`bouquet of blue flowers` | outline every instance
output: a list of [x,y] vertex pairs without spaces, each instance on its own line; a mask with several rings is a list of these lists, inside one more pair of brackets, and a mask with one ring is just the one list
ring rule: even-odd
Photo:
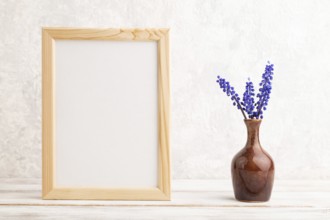
[[[274,71],[274,65],[268,61],[267,65],[266,65],[264,73],[262,75],[262,79],[259,85],[260,87],[259,92],[255,97],[255,91],[253,83],[250,81],[250,77],[246,83],[245,92],[244,91],[242,102],[239,96],[235,91],[234,87],[231,86],[230,83],[223,78],[217,75],[217,82],[222,90],[229,96],[230,96],[232,101],[233,101],[233,105],[237,107],[237,109],[241,111],[245,119],[247,119],[246,113],[250,119],[263,119],[263,113],[267,108],[268,102],[270,98],[270,94],[272,89],[272,83]],[[255,99],[256,96],[256,101]]]

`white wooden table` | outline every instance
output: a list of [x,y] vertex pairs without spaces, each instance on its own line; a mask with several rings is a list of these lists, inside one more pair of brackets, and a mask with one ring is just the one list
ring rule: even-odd
[[104,219],[209,219],[264,219],[311,219],[315,220],[320,219],[330,219],[330,181],[276,181],[272,197],[270,201],[265,203],[244,203],[234,200],[231,183],[229,180],[174,180],[172,183],[172,201],[93,201],[43,200],[40,198],[41,192],[40,179],[0,179],[0,219],[10,220],[49,219],[91,219],[95,220]]

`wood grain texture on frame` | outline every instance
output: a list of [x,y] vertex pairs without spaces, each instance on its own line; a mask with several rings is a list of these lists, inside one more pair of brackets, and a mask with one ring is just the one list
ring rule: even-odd
[[[74,199],[127,200],[170,200],[170,193],[171,189],[170,182],[170,131],[170,90],[169,57],[169,29],[91,29],[69,28],[43,28],[42,31],[42,199]],[[69,40],[102,40],[125,41],[156,41],[158,45],[158,144],[158,187],[156,188],[92,188],[83,188],[79,187],[71,188],[66,188],[56,187],[55,182],[55,150],[56,146],[55,139],[55,115],[54,110],[55,106],[54,75],[54,56],[55,50],[54,43],[56,39]]]

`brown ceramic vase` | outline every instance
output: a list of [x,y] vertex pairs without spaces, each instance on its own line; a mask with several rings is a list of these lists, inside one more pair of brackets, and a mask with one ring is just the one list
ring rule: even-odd
[[261,147],[259,140],[259,128],[262,120],[249,119],[244,121],[246,123],[248,134],[246,146],[239,152],[235,156],[232,161],[231,171],[232,173],[232,179],[235,197],[238,201],[253,202],[261,202],[268,201],[270,198],[272,190],[274,177],[274,164],[272,159],[268,153]]

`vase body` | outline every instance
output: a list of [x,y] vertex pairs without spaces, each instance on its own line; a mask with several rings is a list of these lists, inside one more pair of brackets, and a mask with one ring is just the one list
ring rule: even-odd
[[261,202],[268,201],[270,198],[272,190],[274,178],[274,164],[272,159],[268,153],[261,147],[259,140],[259,128],[262,120],[247,119],[245,122],[247,128],[248,134],[246,146],[239,152],[235,156],[232,161],[231,169],[233,186],[234,190],[235,198],[240,201],[253,202]]

